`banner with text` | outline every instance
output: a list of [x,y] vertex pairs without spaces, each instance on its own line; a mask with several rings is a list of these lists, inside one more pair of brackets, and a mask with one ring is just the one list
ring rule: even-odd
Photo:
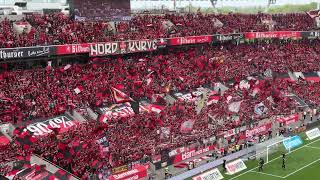
[[192,180],[219,180],[223,179],[223,177],[221,173],[218,168],[217,168],[210,170],[197,176],[192,178]]
[[130,170],[119,174],[113,175],[109,177],[109,180],[127,180],[129,179],[136,180],[145,178],[147,175],[147,169],[146,167],[142,165],[139,165],[134,168]]
[[272,125],[272,123],[269,123],[264,125],[256,127],[255,127],[249,130],[246,130],[245,135],[246,133],[246,138],[252,137],[254,135],[264,134],[268,132],[270,129],[271,131]]
[[191,36],[183,37],[171,38],[167,39],[168,43],[168,45],[172,46],[187,45],[192,44],[196,44],[211,43],[213,39],[211,35],[207,35],[203,36]]
[[0,59],[3,60],[19,59],[26,58],[49,57],[47,56],[54,55],[55,53],[55,48],[52,46],[40,46],[38,47],[33,47],[15,48],[10,48],[0,49]]
[[275,38],[279,39],[292,38],[300,38],[301,36],[301,32],[299,31],[274,31],[272,32],[250,32],[244,33],[245,37],[245,39],[270,39]]
[[138,40],[134,41],[126,41],[118,42],[98,43],[94,43],[90,44],[90,57],[103,56],[119,54],[123,54],[141,52],[150,51],[154,51],[158,49],[158,45],[163,45],[164,42],[161,42],[161,40]]
[[229,175],[232,175],[241,171],[245,170],[247,168],[243,161],[241,159],[237,159],[239,160],[236,160],[226,164],[226,168]]
[[62,115],[58,116],[49,119],[43,120],[37,120],[27,126],[26,125],[26,130],[27,130],[34,134],[33,135],[37,136],[41,136],[49,134],[55,131],[59,133],[62,133],[68,131],[68,129],[78,124],[78,122],[72,119],[69,115],[65,114]]
[[299,116],[298,114],[294,114],[289,116],[278,118],[275,120],[280,123],[284,123],[284,125],[289,125],[293,123],[298,121],[299,120]]
[[320,132],[319,128],[314,128],[314,129],[307,131],[306,130],[306,134],[309,140],[312,140],[316,138],[320,137]]
[[204,154],[210,151],[214,150],[215,146],[213,145],[211,146],[210,146],[202,148],[196,149],[197,148],[192,148],[187,151],[184,152],[184,153],[176,155],[174,158],[174,162],[173,163],[175,164],[180,162],[191,158],[196,156]]

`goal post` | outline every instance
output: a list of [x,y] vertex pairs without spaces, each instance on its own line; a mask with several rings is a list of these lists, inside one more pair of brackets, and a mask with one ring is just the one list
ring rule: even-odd
[[279,153],[290,152],[290,149],[288,150],[287,151],[282,142],[291,138],[286,138],[282,136],[279,136],[274,138],[256,145],[255,155],[256,159],[263,158],[265,159],[266,163],[268,163],[270,159],[270,155],[275,153]]

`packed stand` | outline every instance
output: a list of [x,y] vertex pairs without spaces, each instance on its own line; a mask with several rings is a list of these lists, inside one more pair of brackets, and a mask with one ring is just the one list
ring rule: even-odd
[[[23,32],[20,34],[16,34],[13,29],[13,22],[5,20],[0,23],[0,47],[3,48],[33,46],[42,45],[65,44],[96,42],[102,42],[145,39],[150,39],[180,36],[208,35],[225,33],[278,30],[306,31],[315,29],[315,24],[313,19],[306,14],[278,14],[274,15],[260,14],[217,14],[219,15],[211,14],[206,15],[199,13],[195,14],[177,15],[176,14],[156,15],[136,15],[130,21],[124,22],[116,22],[114,27],[108,22],[85,22],[75,21],[62,14],[38,15],[40,14],[27,15],[25,21],[30,23],[31,27],[30,31]],[[265,23],[264,19],[273,19],[269,23]],[[273,24],[273,29],[269,27],[270,23]]]
[[[105,126],[95,122],[84,123],[60,136],[54,134],[40,138],[26,150],[14,144],[7,146],[5,152],[11,152],[0,158],[4,162],[10,162],[17,154],[26,155],[34,153],[60,166],[64,167],[77,176],[84,177],[94,170],[88,168],[95,160],[99,160],[105,166],[109,168],[158,154],[165,149],[179,147],[198,142],[202,139],[210,137],[219,131],[236,127],[241,124],[251,123],[255,120],[279,114],[288,115],[296,106],[293,100],[284,95],[288,92],[294,92],[309,101],[318,104],[319,84],[303,82],[300,84],[277,78],[276,74],[291,71],[305,72],[319,71],[319,41],[284,42],[232,45],[195,47],[178,49],[170,49],[166,52],[161,54],[140,54],[123,57],[100,59],[93,59],[89,64],[83,65],[76,64],[62,67],[19,71],[9,71],[1,74],[1,106],[8,111],[1,112],[1,119],[10,122],[44,118],[60,114],[71,108],[90,107],[94,108],[114,103],[109,91],[110,87],[117,87],[127,94],[137,99],[145,97],[151,98],[153,94],[187,90],[188,91],[206,84],[210,86],[217,82],[222,82],[230,88],[221,94],[220,103],[205,107],[198,115],[195,111],[193,103],[177,101],[172,105],[168,106],[160,113],[143,113],[130,117],[109,120]],[[106,129],[109,133],[110,150],[108,158],[92,152],[98,148],[96,143],[90,143]],[[81,143],[82,149],[67,160],[62,160],[61,149],[73,146],[75,141],[78,147]],[[186,120],[195,121],[192,132],[185,136],[180,130],[180,126]],[[268,111],[260,116],[255,116],[254,107],[262,102]],[[238,112],[231,112],[228,107],[230,103],[242,101]],[[163,127],[168,128],[172,136],[162,138],[159,130]],[[218,122],[211,129],[207,128],[210,114]],[[240,82],[252,75],[248,82],[250,88],[240,88]],[[276,75],[272,78],[262,78],[264,73],[268,68]],[[11,169],[6,166],[0,169],[3,173],[7,172]],[[300,91],[305,88],[309,90],[309,94]],[[81,89],[80,93],[74,92],[76,88]],[[229,117],[238,116],[236,120]]]
[[[115,59],[103,59],[103,63],[97,58],[85,65],[79,65],[75,64],[68,68],[64,67],[5,72],[1,74],[0,86],[2,90],[1,97],[1,104],[4,110],[1,114],[1,119],[6,122],[13,122],[53,116],[75,108],[96,107],[105,104],[113,103],[110,91],[110,87],[120,88],[127,94],[139,99],[145,97],[152,99],[152,94],[166,93],[170,90],[175,91],[190,90],[206,84],[217,82],[227,82],[231,80],[237,82],[249,76],[263,74],[266,70],[270,70],[274,73],[285,73],[289,71],[304,72],[319,71],[319,59],[320,47],[315,45],[320,41],[304,41],[299,43],[294,42],[270,44],[266,43],[254,44],[228,45],[213,47],[178,49],[173,49],[163,54],[155,54],[150,56],[140,55],[135,55],[127,57],[119,57]],[[76,88],[83,89],[79,94],[75,93]]]

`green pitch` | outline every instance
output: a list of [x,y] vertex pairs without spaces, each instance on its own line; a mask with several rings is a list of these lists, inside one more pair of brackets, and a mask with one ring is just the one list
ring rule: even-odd
[[[247,169],[231,176],[223,173],[222,167],[219,167],[220,171],[224,177],[224,179],[231,180],[316,180],[320,179],[320,138],[315,139],[312,141],[306,141],[304,133],[299,136],[304,140],[304,144],[288,153],[283,150],[282,146],[277,153],[269,156],[269,163],[265,164],[262,172],[258,172],[258,160],[252,160],[245,162]],[[279,156],[283,153],[287,153],[286,158],[286,170],[282,169],[282,160]]]
[[315,139],[317,140],[311,142],[307,142],[302,146],[291,151],[286,157],[286,170],[282,169],[282,160],[279,155],[270,160],[264,167],[263,172],[258,172],[258,168],[256,168],[258,161],[252,161],[247,163],[248,170],[244,172],[241,172],[233,176],[229,176],[225,175],[226,179],[241,180],[278,180],[282,179],[291,180],[314,179],[319,179],[320,175],[320,139]]

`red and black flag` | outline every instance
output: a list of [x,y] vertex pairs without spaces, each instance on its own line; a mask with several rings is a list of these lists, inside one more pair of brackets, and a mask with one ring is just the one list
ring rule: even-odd
[[16,157],[17,161],[13,162],[13,166],[11,171],[7,174],[10,175],[8,176],[15,175],[20,171],[23,169],[26,169],[31,167],[30,160],[31,157],[29,156],[18,156]]
[[17,128],[13,131],[13,135],[16,136],[16,142],[15,140],[16,144],[17,144],[21,146],[25,149],[29,149],[32,144],[36,142],[36,138],[32,136],[32,133],[26,130],[22,126],[22,128],[17,127],[19,128]]
[[48,180],[68,180],[72,178],[72,176],[68,173],[66,171],[59,169],[61,170],[59,170],[52,175],[48,177]]
[[121,103],[133,101],[133,99],[128,96],[128,95],[116,88],[112,87],[111,86],[111,91],[114,99],[116,103]]

